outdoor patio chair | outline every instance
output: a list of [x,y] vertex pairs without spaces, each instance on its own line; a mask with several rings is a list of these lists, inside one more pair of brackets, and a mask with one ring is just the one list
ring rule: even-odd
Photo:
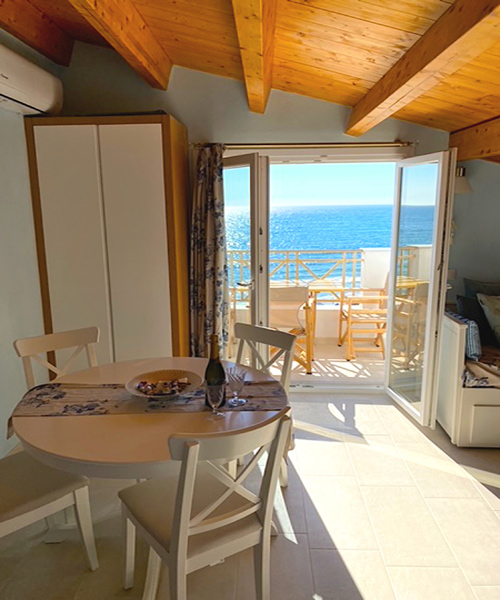
[[424,342],[429,282],[421,281],[408,290],[408,294],[405,296],[396,293],[393,323],[393,339],[392,343],[394,351],[398,353],[401,359],[402,368],[409,369],[411,365],[417,366]]
[[295,285],[279,286],[271,285],[269,295],[269,327],[293,334],[297,338],[294,355],[294,359],[305,369],[307,374],[312,374],[312,368],[314,341],[314,318],[312,301],[310,297],[308,286]]

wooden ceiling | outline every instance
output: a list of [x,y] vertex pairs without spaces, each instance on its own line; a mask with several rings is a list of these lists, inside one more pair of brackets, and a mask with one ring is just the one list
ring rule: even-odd
[[[74,40],[113,47],[147,81],[155,87],[166,89],[172,64],[241,80],[245,83],[250,110],[264,113],[271,88],[354,107],[346,132],[352,135],[360,135],[390,116],[452,132],[467,129],[500,116],[500,0],[0,0],[0,26],[60,64],[69,65]],[[500,145],[490,143],[482,158],[500,157]],[[463,149],[459,158],[471,158]]]

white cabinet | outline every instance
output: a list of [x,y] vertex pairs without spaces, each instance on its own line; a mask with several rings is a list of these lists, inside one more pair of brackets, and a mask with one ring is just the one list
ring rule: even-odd
[[49,119],[40,118],[26,119],[43,308],[46,333],[97,324],[102,332],[97,357],[101,363],[127,359],[188,354],[188,310],[187,269],[178,266],[187,264],[187,144],[184,127],[169,116],[148,117]]

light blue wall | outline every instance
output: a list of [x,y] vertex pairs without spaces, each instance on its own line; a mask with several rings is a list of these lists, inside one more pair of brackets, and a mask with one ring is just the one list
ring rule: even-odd
[[21,361],[15,354],[12,343],[17,338],[43,334],[38,274],[33,228],[33,224],[23,120],[18,114],[0,109],[0,372],[0,380],[2,388],[2,396],[0,400],[0,458],[16,443],[14,439],[7,441],[5,435],[5,426],[12,409],[19,400],[26,389]]
[[[178,67],[174,67],[167,92],[156,90],[141,80],[119,56],[111,50],[81,43],[76,43],[71,66],[63,77],[65,92],[64,114],[85,114],[164,110],[183,122],[188,129],[191,141],[196,142],[316,142],[321,141],[352,142],[357,140],[343,134],[349,115],[349,108],[284,92],[272,90],[265,115],[252,113],[248,110],[243,82]],[[448,133],[395,120],[389,119],[359,139],[365,141],[392,141],[399,139],[418,143],[418,154],[447,148]]]
[[463,293],[463,277],[487,281],[500,281],[500,164],[478,160],[462,163],[466,168],[466,176],[473,190],[472,194],[456,194],[454,205],[454,231],[453,242],[450,248],[450,269],[456,269],[456,280],[452,282],[451,299],[458,293]]

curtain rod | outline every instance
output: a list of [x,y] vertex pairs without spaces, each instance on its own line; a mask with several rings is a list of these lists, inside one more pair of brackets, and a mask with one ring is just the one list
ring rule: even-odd
[[413,146],[413,142],[403,142],[397,141],[395,142],[367,142],[323,143],[227,143],[223,145],[227,149],[239,150],[254,149],[264,149],[268,150],[275,149],[316,149],[355,148],[399,148]]

